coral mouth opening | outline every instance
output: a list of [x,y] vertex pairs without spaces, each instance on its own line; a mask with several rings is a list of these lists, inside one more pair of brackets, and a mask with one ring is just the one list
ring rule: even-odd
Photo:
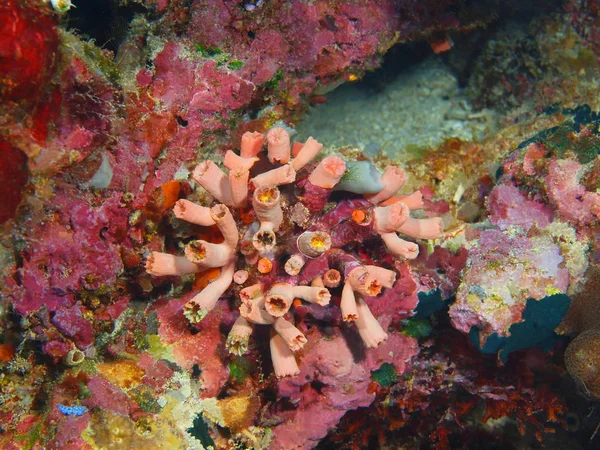
[[275,317],[279,317],[284,315],[288,309],[288,304],[283,297],[273,295],[267,299],[265,304],[265,308],[269,313]]
[[268,251],[274,248],[276,242],[276,238],[275,233],[269,230],[263,230],[258,232],[254,235],[252,243],[254,248],[260,252]]

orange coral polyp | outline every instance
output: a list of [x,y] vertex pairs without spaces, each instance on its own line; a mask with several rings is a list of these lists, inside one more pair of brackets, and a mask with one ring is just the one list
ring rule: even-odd
[[271,272],[273,267],[273,265],[272,261],[266,258],[260,258],[258,261],[257,265],[257,269],[259,273],[263,274],[263,275]]

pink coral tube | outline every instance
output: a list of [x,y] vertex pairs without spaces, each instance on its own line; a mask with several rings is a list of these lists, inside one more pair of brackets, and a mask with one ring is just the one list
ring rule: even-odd
[[353,288],[347,281],[343,286],[340,305],[343,320],[347,322],[351,321],[355,321],[358,317],[358,313],[356,305],[356,301]]
[[352,286],[353,290],[367,296],[376,296],[381,292],[382,284],[370,274],[368,270],[363,266],[359,266],[349,272],[345,280]]
[[232,150],[228,150],[225,155],[224,160],[224,166],[231,170],[238,168],[250,170],[259,158],[255,157],[251,158],[244,158],[235,154]]
[[383,207],[378,206],[374,208],[375,228],[377,233],[381,234],[394,232],[408,220],[410,212],[408,207],[403,203],[399,202],[389,206]]
[[234,256],[234,249],[233,249],[224,243],[218,244],[210,243],[203,240],[195,240],[188,244],[185,249],[185,255],[188,260],[197,265],[202,269],[218,267],[222,267],[231,261]]
[[210,226],[215,224],[215,223],[210,214],[210,208],[199,205],[184,199],[179,199],[174,206],[174,213],[176,217],[187,222],[203,226]]
[[356,304],[358,312],[358,317],[355,322],[357,326],[360,335],[367,348],[374,348],[376,347],[388,338],[388,336],[383,329],[375,317],[374,317],[365,301],[359,296],[357,299]]
[[242,303],[246,303],[256,299],[263,298],[264,297],[261,285],[258,283],[247,287],[241,290],[239,294]]
[[240,149],[240,153],[241,157],[246,158],[251,158],[255,157],[260,151],[262,147],[264,141],[264,137],[261,133],[257,132],[246,132],[242,135]]
[[404,184],[407,178],[405,172],[400,168],[393,166],[388,166],[383,173],[381,180],[385,187],[378,193],[364,196],[373,204],[378,204],[394,195]]
[[293,183],[296,178],[296,172],[291,165],[287,164],[282,166],[260,174],[250,180],[257,189],[263,186],[276,186]]
[[232,249],[235,250],[239,241],[239,237],[236,223],[229,209],[225,205],[217,204],[210,208],[211,216],[223,235],[225,244]]
[[340,180],[344,174],[345,170],[345,162],[340,158],[336,156],[328,156],[322,160],[309,176],[308,181],[312,184],[324,188],[333,188]]
[[239,309],[241,316],[251,323],[266,325],[273,324],[275,319],[275,318],[266,311],[265,306],[265,301],[264,297],[258,297],[242,304]]
[[299,274],[305,263],[304,259],[301,255],[297,254],[292,256],[285,262],[284,269],[287,274],[293,276]]
[[243,208],[246,206],[248,194],[248,189],[249,171],[246,169],[241,167],[230,170],[229,179],[231,189],[232,205],[235,208]]
[[321,306],[325,306],[329,303],[331,299],[331,295],[328,289],[323,287],[313,286],[293,286],[292,289],[293,293],[293,297],[301,299],[311,303],[315,303]]
[[414,259],[418,256],[419,248],[417,244],[404,240],[398,237],[399,236],[395,233],[389,233],[381,234],[381,237],[389,251],[393,254],[403,257],[407,259]]
[[291,323],[282,317],[278,317],[275,321],[273,325],[274,330],[282,337],[288,347],[294,352],[301,350],[307,341],[307,340],[303,333],[299,330]]
[[330,288],[335,288],[339,286],[341,282],[341,275],[339,271],[335,269],[328,269],[324,274],[322,279],[324,286]]
[[419,219],[409,218],[404,224],[397,228],[397,231],[417,239],[437,239],[441,237],[443,233],[442,220],[438,217],[432,217],[434,218]]
[[247,270],[239,270],[234,273],[233,279],[234,283],[239,284],[241,284],[240,285],[244,283],[248,280],[249,274]]
[[276,127],[271,129],[267,132],[268,158],[271,163],[287,164],[290,158],[290,150],[291,150],[289,133],[284,128]]
[[285,340],[277,333],[273,332],[273,333],[270,339],[270,346],[271,356],[275,374],[279,378],[298,375],[300,371],[295,359],[294,354],[286,344]]
[[214,162],[206,160],[200,163],[195,169],[192,176],[196,181],[218,201],[228,205],[231,204],[231,194],[229,181],[227,176]]
[[293,286],[287,283],[276,283],[269,290],[265,297],[265,308],[268,313],[274,317],[280,317],[286,314],[290,308],[294,299]]
[[220,275],[212,282],[207,285],[203,290],[184,305],[184,314],[190,322],[195,323],[200,322],[215,306],[219,299],[231,285],[234,271],[234,264],[232,260],[221,271]]
[[265,252],[273,249],[276,244],[276,236],[274,231],[277,231],[283,220],[283,212],[280,205],[280,195],[279,191],[276,187],[268,186],[263,186],[255,190],[252,202],[255,213],[260,222],[260,229],[253,235],[252,243],[258,252]]
[[366,265],[364,266],[372,277],[380,282],[383,287],[388,288],[392,287],[396,280],[396,272],[392,270],[386,269],[382,267],[373,265]]
[[423,197],[422,193],[418,190],[411,194],[404,196],[395,196],[391,197],[384,201],[379,203],[380,206],[388,206],[398,202],[401,202],[406,204],[410,210],[424,209]]
[[291,164],[295,171],[298,171],[315,158],[317,154],[321,151],[323,145],[321,144],[313,138],[309,137],[305,143],[299,151],[296,157],[292,160]]
[[177,256],[161,252],[152,252],[147,258],[145,266],[146,271],[152,275],[157,276],[164,276],[173,275],[180,276],[191,273],[197,273],[203,271],[203,268],[191,262],[184,256]]

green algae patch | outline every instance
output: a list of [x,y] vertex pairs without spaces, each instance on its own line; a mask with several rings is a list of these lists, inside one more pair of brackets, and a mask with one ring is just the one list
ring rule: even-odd
[[237,60],[236,59],[229,61],[229,63],[227,64],[227,68],[231,70],[238,70],[242,68],[244,64],[241,60]]
[[371,372],[371,379],[379,384],[383,387],[387,388],[390,387],[398,382],[399,378],[395,368],[393,364],[388,363],[384,363],[378,369]]
[[229,370],[230,377],[234,380],[239,383],[243,382],[252,372],[254,370],[254,366],[250,360],[241,356],[237,356],[230,361],[228,366]]
[[430,323],[428,319],[420,319],[412,318],[407,320],[406,320],[404,328],[402,331],[403,334],[417,339],[425,338],[429,336],[432,332],[432,328]]

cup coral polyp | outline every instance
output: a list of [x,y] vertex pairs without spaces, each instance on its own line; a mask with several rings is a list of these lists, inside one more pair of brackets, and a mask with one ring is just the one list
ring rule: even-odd
[[[218,244],[196,239],[187,245],[183,257],[153,251],[146,261],[146,271],[156,276],[196,274],[217,266],[221,274],[184,305],[183,313],[192,324],[201,321],[234,282],[239,284],[240,315],[230,331],[226,345],[230,352],[238,355],[245,354],[254,325],[266,325],[272,328],[270,346],[274,369],[278,377],[297,375],[299,371],[294,353],[302,349],[308,339],[294,322],[294,305],[306,302],[326,307],[331,301],[331,290],[341,286],[340,310],[343,321],[354,322],[366,347],[377,347],[388,335],[373,315],[363,297],[373,297],[395,284],[396,272],[362,261],[354,248],[365,240],[379,236],[389,252],[398,257],[412,259],[418,255],[418,244],[402,239],[398,234],[421,239],[437,239],[443,234],[440,218],[415,219],[410,217],[410,210],[422,208],[422,197],[418,191],[408,196],[394,196],[406,181],[406,174],[397,167],[389,166],[375,184],[384,188],[358,199],[355,194],[327,209],[330,193],[346,173],[346,164],[339,156],[327,156],[316,165],[311,163],[323,146],[311,137],[303,144],[291,144],[288,132],[282,128],[273,128],[266,134],[267,158],[261,161],[260,154],[266,137],[259,133],[244,133],[241,142],[240,156],[229,150],[223,160],[228,173],[211,161],[202,161],[193,172],[193,179],[214,197],[217,203],[211,207],[201,206],[184,199],[174,205],[175,217],[194,224],[206,226],[217,225],[225,240]],[[257,161],[272,168],[259,173],[250,173]],[[256,220],[248,224],[250,213]]]

